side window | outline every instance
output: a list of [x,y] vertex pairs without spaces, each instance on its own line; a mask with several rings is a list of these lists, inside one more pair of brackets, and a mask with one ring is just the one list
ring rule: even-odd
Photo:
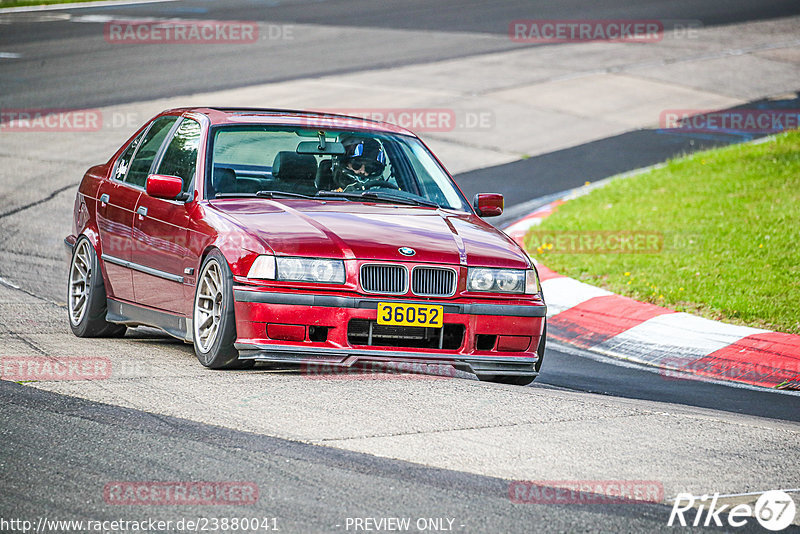
[[127,175],[126,182],[139,187],[144,187],[153,161],[157,154],[164,140],[178,117],[170,116],[157,119],[148,131],[143,140],[139,149],[130,165],[130,169]]
[[120,181],[124,180],[126,174],[129,168],[131,159],[133,156],[143,137],[145,132],[143,131],[140,135],[135,138],[119,158],[114,173],[113,178]]
[[183,191],[186,192],[193,179],[196,170],[197,156],[201,133],[201,127],[199,123],[191,119],[184,119],[176,131],[165,152],[158,169],[158,174],[177,176],[183,179]]

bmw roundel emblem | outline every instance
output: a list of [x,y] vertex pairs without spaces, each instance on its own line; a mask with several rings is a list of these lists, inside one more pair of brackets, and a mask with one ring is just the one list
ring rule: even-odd
[[415,250],[409,247],[400,247],[398,250],[402,255],[407,256],[413,256],[416,254]]

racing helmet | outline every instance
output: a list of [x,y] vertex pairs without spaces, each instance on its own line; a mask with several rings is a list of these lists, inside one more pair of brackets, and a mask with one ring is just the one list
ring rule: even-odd
[[383,173],[386,165],[386,155],[381,145],[376,139],[348,136],[343,136],[339,139],[345,149],[345,154],[339,157],[340,172],[352,181],[363,182],[376,179]]

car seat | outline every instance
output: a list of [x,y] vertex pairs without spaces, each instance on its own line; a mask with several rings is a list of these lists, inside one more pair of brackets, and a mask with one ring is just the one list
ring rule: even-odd
[[274,159],[272,167],[272,177],[278,180],[278,190],[310,195],[316,194],[319,191],[315,185],[315,180],[318,171],[316,158],[312,155],[299,154],[289,151],[282,151],[277,153]]

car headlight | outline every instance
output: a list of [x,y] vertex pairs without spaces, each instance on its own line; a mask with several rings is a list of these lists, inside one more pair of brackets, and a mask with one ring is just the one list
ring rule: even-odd
[[468,291],[526,294],[534,294],[540,291],[538,278],[534,270],[479,268],[470,268],[468,272],[467,287]]
[[313,258],[289,257],[276,257],[268,255],[261,255],[255,260],[248,273],[248,278],[322,283],[345,284],[345,273],[344,262],[340,260]]

